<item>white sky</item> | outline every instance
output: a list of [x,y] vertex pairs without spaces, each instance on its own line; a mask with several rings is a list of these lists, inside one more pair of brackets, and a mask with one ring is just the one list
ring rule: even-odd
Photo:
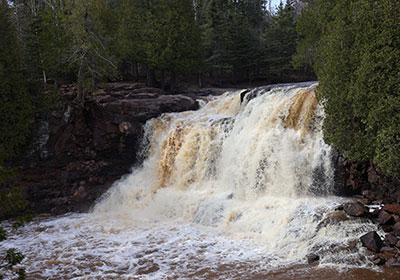
[[[273,0],[272,1],[272,8],[273,8],[279,5],[279,4],[281,0]],[[285,2],[285,0],[282,0],[283,2],[284,4]]]

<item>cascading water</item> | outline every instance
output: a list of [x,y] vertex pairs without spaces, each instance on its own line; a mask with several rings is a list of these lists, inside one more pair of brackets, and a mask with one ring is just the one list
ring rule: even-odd
[[204,104],[200,110],[166,115],[146,123],[146,158],[141,166],[113,186],[89,214],[72,215],[29,225],[18,234],[11,237],[8,247],[15,246],[28,251],[26,265],[34,278],[45,279],[54,275],[71,275],[77,279],[113,279],[125,279],[236,278],[275,275],[279,269],[306,263],[306,256],[312,252],[320,256],[320,265],[333,265],[337,267],[370,266],[370,262],[360,253],[359,235],[376,229],[375,225],[359,219],[353,219],[334,209],[344,200],[334,196],[334,173],[331,148],[322,140],[323,109],[316,100],[315,84],[310,83],[268,88],[260,88],[247,92],[229,92]]

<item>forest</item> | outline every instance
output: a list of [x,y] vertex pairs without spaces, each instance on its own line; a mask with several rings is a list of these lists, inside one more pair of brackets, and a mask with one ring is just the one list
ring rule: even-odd
[[[85,97],[106,82],[121,81],[145,81],[149,87],[159,87],[173,93],[182,82],[214,87],[227,86],[238,87],[311,80],[318,80],[318,99],[325,107],[324,140],[347,158],[361,162],[371,162],[383,174],[399,184],[400,178],[400,0],[302,0],[287,0],[272,11],[266,0],[12,0],[0,0],[0,180],[7,183],[13,175],[11,159],[21,154],[31,139],[32,129],[37,119],[57,106],[60,85],[73,84],[78,88],[77,105],[85,107]],[[9,200],[10,196],[1,196],[2,201]]]
[[312,69],[307,66],[294,68],[291,57],[295,53],[300,34],[296,30],[296,22],[304,3],[289,1],[282,3],[271,13],[267,8],[267,2],[262,0],[229,1],[223,0],[201,0],[193,2],[188,0],[171,1],[121,0],[112,1],[100,0],[74,0],[58,1],[54,0],[8,1],[2,0],[0,8],[2,41],[1,46],[1,108],[0,159],[6,159],[22,150],[36,117],[54,105],[59,85],[74,83],[80,91],[76,101],[83,105],[85,94],[92,92],[104,82],[146,79],[148,86],[164,88],[173,92],[177,80],[196,84],[214,86],[242,83],[250,84],[259,80],[266,84],[315,79]]

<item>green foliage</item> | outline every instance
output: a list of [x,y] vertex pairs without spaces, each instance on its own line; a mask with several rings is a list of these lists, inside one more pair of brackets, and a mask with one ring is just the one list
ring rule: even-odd
[[295,53],[298,39],[298,34],[296,30],[296,14],[293,1],[292,0],[288,0],[284,6],[281,1],[276,14],[272,16],[270,21],[263,35],[265,60],[270,70],[270,72],[279,73],[293,69],[291,62],[293,54]]
[[[5,170],[0,164],[0,186],[6,189],[0,192],[0,213],[3,215],[7,215],[20,213],[25,210],[27,202],[23,199],[21,194],[21,190],[15,187],[9,185],[9,183],[16,175],[16,170]],[[6,251],[0,263],[0,269],[8,270],[13,274],[15,274],[13,270],[14,266],[21,263],[24,257],[24,255],[15,248],[11,248]],[[21,226],[30,221],[32,217],[31,213],[27,212],[23,215],[19,215],[15,220],[13,227],[15,229]],[[26,279],[26,274],[24,268],[20,268],[15,272],[18,278],[16,279]],[[7,237],[7,231],[0,227],[0,242],[4,241]],[[0,271],[0,279],[5,278]]]
[[302,57],[304,61],[312,62],[318,76],[323,101],[325,105],[326,117],[324,125],[324,132],[326,141],[333,144],[341,151],[345,151],[350,158],[357,160],[373,160],[376,165],[388,175],[399,176],[400,172],[399,160],[400,156],[400,147],[399,143],[400,135],[400,66],[398,62],[400,58],[400,26],[398,22],[400,15],[400,3],[396,1],[385,0],[379,1],[368,0],[336,1],[319,0],[311,2],[299,22],[299,28],[306,39],[300,44],[298,57]]
[[265,1],[255,0],[242,0],[238,1],[216,0],[211,0],[202,4],[203,11],[200,12],[200,21],[202,25],[203,42],[205,49],[205,56],[208,70],[220,74],[227,73],[232,75],[232,80],[248,78],[250,70],[257,68],[259,61],[258,57],[261,52],[261,45],[262,33],[266,23],[266,12],[264,8]]
[[154,40],[147,43],[148,64],[154,68],[164,70],[175,73],[194,73],[199,72],[201,64],[201,54],[200,31],[195,21],[193,5],[191,0],[161,0],[154,2],[151,11],[150,25],[148,31],[148,36]]
[[32,105],[32,100],[24,81],[21,64],[21,49],[18,42],[16,30],[11,20],[11,13],[7,1],[0,0],[0,35],[2,39],[0,41],[0,164],[6,159],[18,152],[25,143],[30,133],[31,126],[33,122],[34,109]]
[[[113,56],[110,52],[110,45],[113,39],[110,33],[113,33],[112,27],[115,25],[109,24],[107,15],[111,13],[111,7],[107,1],[103,0],[80,0],[76,1],[72,0],[64,1],[65,5],[65,10],[63,16],[63,23],[68,33],[68,37],[71,38],[71,45],[67,52],[67,62],[76,72],[78,88],[79,92],[78,101],[83,104],[86,91],[95,89],[96,83],[112,75],[116,69]],[[108,24],[111,28],[106,28]]]

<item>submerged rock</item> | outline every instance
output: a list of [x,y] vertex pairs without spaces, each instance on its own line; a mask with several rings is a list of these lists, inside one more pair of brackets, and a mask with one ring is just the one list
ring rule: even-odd
[[308,264],[310,264],[316,262],[320,260],[320,257],[314,253],[310,253],[312,254],[309,254],[306,256]]

